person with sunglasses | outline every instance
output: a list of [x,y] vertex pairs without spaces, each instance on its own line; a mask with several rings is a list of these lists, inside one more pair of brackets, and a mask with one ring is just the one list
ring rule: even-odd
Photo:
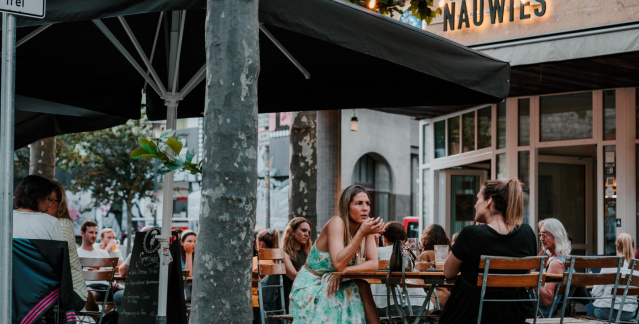
[[[548,218],[539,222],[539,240],[543,249],[548,257],[546,265],[546,273],[563,274],[566,270],[565,262],[567,257],[571,252],[571,245],[569,241],[569,237],[564,227],[560,221],[554,218]],[[550,312],[554,296],[557,283],[547,283],[541,289],[539,293],[540,297],[540,302],[539,309],[545,318],[551,317]],[[559,305],[555,305],[555,309],[560,309]],[[560,301],[562,296],[558,296],[557,300]]]

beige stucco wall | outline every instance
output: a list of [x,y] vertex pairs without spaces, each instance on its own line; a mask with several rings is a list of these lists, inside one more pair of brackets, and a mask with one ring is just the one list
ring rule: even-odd
[[[498,1],[498,0],[445,0],[449,7],[451,2],[455,2],[456,11],[455,20],[455,30],[444,31],[443,15],[437,17],[428,27],[424,22],[424,29],[428,31],[462,44],[469,45],[510,39],[589,27],[639,20],[639,0],[546,0],[546,13],[541,17],[536,16],[533,11],[542,9],[540,3],[533,1],[532,7],[525,7],[525,13],[531,15],[530,19],[520,20],[520,0],[513,0],[515,7],[513,22],[509,21],[510,13],[510,0],[505,1],[506,8],[504,12],[504,19],[502,23],[491,24],[488,1]],[[459,17],[463,1],[465,1],[470,15],[472,11],[474,1],[484,1],[484,16],[483,23],[479,26],[473,25],[473,15],[469,16],[470,27],[458,29]],[[440,0],[435,0],[436,5]]]

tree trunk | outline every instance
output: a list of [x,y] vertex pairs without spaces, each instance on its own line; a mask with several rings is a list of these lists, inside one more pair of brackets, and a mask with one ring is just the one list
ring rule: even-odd
[[55,176],[56,150],[56,136],[39,140],[31,144],[30,149],[30,156],[29,175],[38,175],[52,180]]
[[[296,217],[305,217],[314,225],[316,229],[321,228],[317,222],[317,212],[316,208],[317,190],[317,111],[303,111],[295,114],[290,135],[290,175],[289,198],[289,219]],[[317,230],[311,230],[311,239],[315,241],[317,237]]]
[[257,83],[259,71],[258,16],[258,0],[209,0],[205,34],[207,75],[204,123],[204,157],[200,224],[193,275],[192,309],[190,323],[248,323],[252,322],[251,293],[253,231],[255,224],[257,173]]

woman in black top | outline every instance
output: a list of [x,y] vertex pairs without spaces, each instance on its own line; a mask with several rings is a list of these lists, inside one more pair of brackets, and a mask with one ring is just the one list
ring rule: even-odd
[[[523,194],[521,181],[513,178],[507,182],[500,180],[490,180],[485,182],[477,196],[475,221],[484,224],[467,226],[460,233],[444,265],[444,275],[448,278],[453,278],[461,271],[461,276],[456,282],[444,309],[440,323],[476,323],[478,314],[481,287],[477,287],[480,255],[520,257],[535,256],[537,252],[537,244],[534,232],[528,224],[522,224],[523,212]],[[524,323],[526,318],[534,315],[533,303],[523,302],[512,303],[501,302],[485,302],[482,317],[483,323]],[[487,288],[486,299],[524,299],[529,298],[524,288]]]
[[312,246],[312,242],[310,238],[310,233],[312,226],[310,221],[303,217],[296,217],[289,222],[284,232],[283,241],[283,247],[285,254],[285,260],[286,276],[284,276],[284,292],[286,308],[288,314],[289,300],[289,296],[293,282],[301,268],[305,264],[307,256],[310,251]]

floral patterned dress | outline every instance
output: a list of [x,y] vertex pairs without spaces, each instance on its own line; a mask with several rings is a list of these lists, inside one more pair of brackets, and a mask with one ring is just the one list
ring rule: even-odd
[[[339,289],[335,294],[328,296],[326,291],[328,282],[328,275],[335,270],[332,263],[329,252],[321,252],[314,245],[307,258],[306,265],[314,271],[322,275],[322,277],[317,276],[303,267],[294,280],[290,297],[290,314],[294,319],[292,323],[365,323],[364,307],[356,284],[352,281],[342,281]],[[355,265],[355,257],[348,265]]]

